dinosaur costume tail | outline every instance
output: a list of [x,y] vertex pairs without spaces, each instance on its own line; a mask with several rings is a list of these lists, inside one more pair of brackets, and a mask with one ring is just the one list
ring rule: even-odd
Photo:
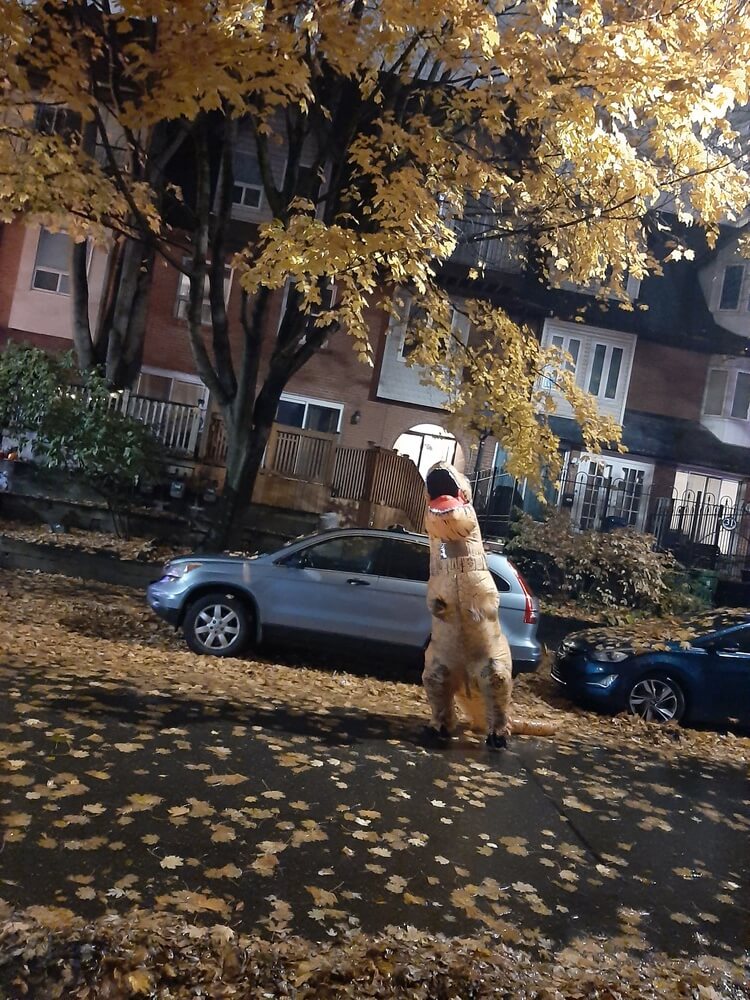
[[[466,718],[472,730],[483,731],[486,727],[484,703],[477,690],[456,692],[456,700],[462,713]],[[542,736],[553,736],[557,732],[558,724],[549,720],[529,720],[511,717],[510,724],[511,733],[515,735]]]

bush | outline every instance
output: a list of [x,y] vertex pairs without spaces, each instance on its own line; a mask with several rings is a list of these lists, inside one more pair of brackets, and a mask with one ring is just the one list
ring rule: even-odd
[[95,372],[77,372],[70,354],[54,358],[38,348],[11,344],[0,355],[0,428],[22,448],[27,443],[31,444],[35,461],[50,468],[65,470],[79,476],[105,500],[111,512],[118,534],[126,526],[123,517],[129,505],[133,488],[140,479],[153,477],[161,462],[161,447],[147,426],[118,410],[104,379]]
[[620,529],[607,533],[575,530],[567,513],[555,512],[544,522],[536,522],[528,515],[523,515],[513,527],[513,536],[506,546],[506,551],[537,591],[553,598],[578,601],[593,609],[625,608],[667,614],[694,611],[705,605],[690,593],[688,581],[681,567],[670,553],[655,551],[653,536],[630,529]]

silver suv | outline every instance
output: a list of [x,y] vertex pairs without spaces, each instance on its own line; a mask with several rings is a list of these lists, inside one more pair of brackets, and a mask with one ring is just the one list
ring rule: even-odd
[[[173,560],[165,566],[163,577],[148,587],[148,603],[155,612],[176,627],[181,627],[188,646],[199,653],[223,656],[238,656],[249,644],[272,638],[314,640],[328,645],[345,641],[420,653],[428,642],[431,626],[426,597],[429,568],[429,544],[426,536],[398,530],[344,529],[319,533],[296,541],[275,552],[246,558],[200,554]],[[540,647],[536,639],[538,603],[512,564],[502,554],[487,552],[488,565],[499,591],[501,620],[510,643],[515,672],[535,670],[540,658]]]

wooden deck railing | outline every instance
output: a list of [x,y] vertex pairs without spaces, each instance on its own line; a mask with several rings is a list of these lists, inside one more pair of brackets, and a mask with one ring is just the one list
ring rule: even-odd
[[[424,481],[417,468],[410,459],[384,449],[341,448],[337,446],[338,435],[306,430],[274,424],[271,430],[261,469],[288,479],[330,487],[332,496],[365,504],[375,504],[403,511],[414,530],[422,530],[424,515]],[[219,414],[213,414],[205,441],[204,460],[214,464],[222,464],[226,461],[227,445],[223,422]]]
[[[285,477],[313,483],[329,484],[333,477],[333,465],[338,435],[273,424],[265,452],[262,469]],[[206,440],[204,459],[213,464],[225,464],[227,452],[227,443],[223,420],[219,414],[213,414]]]

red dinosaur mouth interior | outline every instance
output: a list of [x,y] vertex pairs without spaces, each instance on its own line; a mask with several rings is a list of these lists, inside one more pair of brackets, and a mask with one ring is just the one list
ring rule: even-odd
[[443,495],[429,500],[429,508],[432,512],[439,513],[445,513],[466,506],[466,502],[462,497],[458,496]]

